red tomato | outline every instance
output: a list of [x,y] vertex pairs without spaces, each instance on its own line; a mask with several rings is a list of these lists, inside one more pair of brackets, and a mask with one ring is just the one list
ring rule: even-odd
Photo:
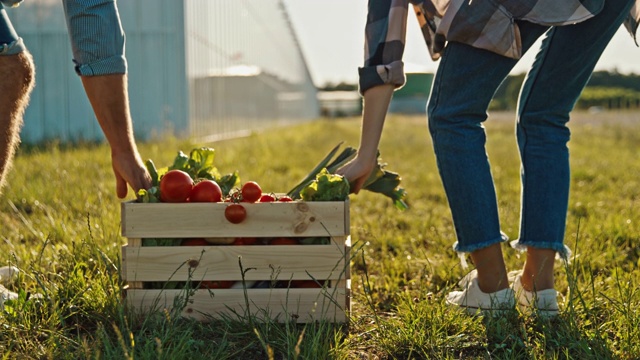
[[294,200],[290,197],[286,195],[284,195],[279,197],[278,197],[277,201],[282,202],[290,202]]
[[253,181],[248,181],[242,186],[241,191],[243,201],[253,203],[259,200],[262,195],[262,190],[259,184]]
[[206,179],[208,180],[203,180],[195,184],[192,189],[189,197],[189,201],[194,202],[220,202],[222,199],[222,191],[219,185],[215,181]]
[[258,241],[258,239],[256,238],[236,238],[233,242],[232,244],[235,245],[256,245]]
[[232,203],[225,208],[225,218],[230,222],[236,224],[240,223],[245,220],[246,216],[246,210],[241,204]]
[[181,243],[182,246],[205,246],[210,245],[207,241],[202,238],[186,238],[188,239],[183,239]]
[[323,281],[316,282],[316,281],[309,279],[311,280],[292,280],[290,286],[293,288],[319,288],[323,286],[321,285]]
[[189,175],[185,172],[180,170],[170,170],[161,177],[160,184],[160,198],[162,202],[171,202],[169,203],[185,202],[190,195],[193,185],[193,181]]
[[209,289],[228,289],[232,287],[235,282],[236,281],[204,281],[200,282],[200,288]]
[[271,245],[295,245],[299,244],[298,240],[294,238],[278,237],[280,238],[275,238],[269,241],[270,246]]
[[273,202],[276,200],[274,195],[270,194],[264,194],[260,197],[259,202]]

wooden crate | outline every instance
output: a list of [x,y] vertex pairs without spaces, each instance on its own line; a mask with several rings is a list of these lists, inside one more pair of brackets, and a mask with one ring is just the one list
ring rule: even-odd
[[[128,238],[128,244],[122,247],[122,276],[126,284],[124,294],[128,305],[142,311],[173,307],[175,298],[184,298],[188,292],[183,289],[149,289],[151,282],[222,281],[235,281],[242,286],[241,266],[245,269],[244,284],[255,281],[270,281],[276,278],[281,281],[315,279],[328,281],[324,288],[278,288],[258,289],[250,288],[218,289],[198,289],[191,292],[181,315],[204,320],[235,313],[246,315],[248,311],[258,318],[268,317],[280,321],[295,319],[299,322],[322,320],[345,323],[350,307],[350,270],[349,202],[296,202],[242,203],[247,212],[246,220],[239,224],[229,223],[224,216],[225,203],[163,203],[145,204],[130,202],[122,202],[122,235]],[[222,245],[200,246],[142,246],[145,238],[211,238],[222,239],[239,237],[269,238],[274,237],[329,237],[331,242],[326,245]]]

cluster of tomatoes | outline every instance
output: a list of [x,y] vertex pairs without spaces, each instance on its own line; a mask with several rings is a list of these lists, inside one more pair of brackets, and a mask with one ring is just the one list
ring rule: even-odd
[[291,197],[284,195],[278,197],[274,194],[265,194],[258,183],[254,181],[249,181],[243,184],[241,188],[231,192],[225,196],[221,188],[214,180],[204,179],[194,182],[189,174],[181,170],[170,170],[160,178],[160,200],[163,202],[175,203],[190,202],[227,202],[231,203],[225,209],[225,218],[230,222],[235,224],[240,223],[246,218],[246,209],[239,203],[274,202],[287,202],[292,201]]

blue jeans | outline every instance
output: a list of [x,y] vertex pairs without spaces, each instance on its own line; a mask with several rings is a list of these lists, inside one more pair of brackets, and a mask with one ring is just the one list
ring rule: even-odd
[[18,36],[10,21],[6,12],[2,4],[0,4],[0,55],[14,55],[23,51],[24,51],[24,46],[21,39]]
[[[607,0],[602,11],[593,18],[578,24],[551,28],[526,22],[519,22],[524,52],[541,36],[545,35],[540,49],[522,87],[518,104],[516,132],[521,161],[521,216],[519,240],[513,243],[516,248],[534,247],[554,250],[566,258],[569,252],[563,243],[568,202],[570,177],[568,144],[570,133],[567,124],[571,112],[603,51],[628,14],[634,0]],[[427,108],[429,125],[439,171],[449,203],[457,236],[456,251],[471,252],[505,240],[505,236],[501,233],[496,195],[485,145],[486,138],[483,123],[487,118],[488,106],[498,87],[516,64],[517,60],[459,43],[451,42],[447,46],[440,61]]]

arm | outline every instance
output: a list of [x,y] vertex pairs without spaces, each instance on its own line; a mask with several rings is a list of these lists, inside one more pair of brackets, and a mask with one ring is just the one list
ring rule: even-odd
[[385,84],[369,89],[364,95],[364,106],[361,131],[360,142],[356,157],[339,169],[336,172],[346,177],[351,184],[351,192],[358,193],[376,165],[377,159],[378,148],[389,104],[394,90],[394,86],[390,84]]
[[358,193],[376,165],[378,149],[388,108],[394,90],[404,85],[405,80],[402,60],[406,31],[406,25],[409,0],[380,1],[376,0],[369,0],[367,22],[365,32],[365,59],[364,66],[359,69],[359,89],[364,98],[363,112],[360,144],[355,158],[336,171],[350,180],[352,192]]
[[63,2],[76,68],[100,126],[111,148],[112,165],[116,181],[116,192],[118,197],[123,198],[127,195],[127,183],[135,190],[151,187],[151,180],[141,159],[135,143],[129,105],[129,98],[127,88],[127,66],[124,51],[125,38],[114,0],[64,0]]
[[135,142],[128,104],[127,77],[123,74],[114,74],[112,75],[90,76],[81,76],[82,82],[99,123],[111,148],[112,165],[116,181],[116,193],[119,198],[124,198],[127,194],[127,183],[137,192],[140,189],[148,189],[151,185],[151,179],[141,159]]

